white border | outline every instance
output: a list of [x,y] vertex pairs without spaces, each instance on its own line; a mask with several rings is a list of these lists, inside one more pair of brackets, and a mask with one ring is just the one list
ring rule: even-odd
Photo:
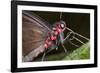
[[[17,62],[18,66],[17,64],[18,68],[33,67],[49,66],[66,65],[71,65],[86,64],[93,64],[94,62],[94,10],[92,9],[83,9],[69,8],[65,8],[51,7],[46,7],[40,6],[42,7],[38,6],[27,6],[19,5],[18,8],[18,13],[17,11],[18,15],[17,14],[18,18],[17,20],[18,24],[18,29],[17,27],[18,32],[17,35],[18,33],[17,39],[18,37],[18,44],[17,57],[18,61]],[[26,62],[28,63],[22,62],[22,10],[26,10],[41,11],[46,11],[61,12],[67,12],[82,13],[90,13],[90,45],[91,43],[90,50],[90,59],[88,60],[77,60],[63,61],[53,61],[39,62]]]

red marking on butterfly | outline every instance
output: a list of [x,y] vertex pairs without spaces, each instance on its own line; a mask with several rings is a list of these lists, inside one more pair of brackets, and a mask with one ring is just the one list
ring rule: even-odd
[[44,47],[47,48],[48,48],[48,46],[45,42]]
[[47,34],[51,35],[47,38],[45,43],[44,46],[46,49],[51,46],[52,42],[56,40],[57,39],[57,35],[59,35],[62,31],[61,26],[60,28],[60,24],[57,24],[56,29],[54,32],[54,33],[47,32],[49,33]]

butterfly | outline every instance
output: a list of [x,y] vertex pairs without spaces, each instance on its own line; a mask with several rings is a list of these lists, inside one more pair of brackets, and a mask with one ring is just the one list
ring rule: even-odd
[[[58,21],[53,24],[55,25],[52,25],[44,20],[44,19],[35,14],[35,13],[28,11],[23,10],[22,13],[22,57],[23,55],[22,61],[24,62],[28,62],[32,61],[37,57],[38,57],[39,54],[43,53],[43,56],[41,60],[43,61],[46,54],[47,53],[54,49],[56,49],[57,50],[60,43],[66,53],[67,51],[67,50],[65,46],[64,45],[65,40],[69,40],[71,44],[77,46],[78,48],[78,46],[72,43],[71,40],[75,39],[74,35],[78,33],[73,32],[71,29],[70,29],[66,27],[66,25],[65,21],[61,20]],[[66,30],[68,31],[68,35],[67,33],[65,38],[64,35],[65,35],[64,32]],[[83,41],[82,44],[84,44]]]

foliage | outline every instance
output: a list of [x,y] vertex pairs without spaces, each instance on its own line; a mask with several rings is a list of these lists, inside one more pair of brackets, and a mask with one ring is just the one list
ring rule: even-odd
[[62,59],[65,60],[74,60],[85,59],[89,59],[90,57],[90,46],[89,42],[83,45],[79,48],[78,48],[71,53],[67,56],[64,58]]

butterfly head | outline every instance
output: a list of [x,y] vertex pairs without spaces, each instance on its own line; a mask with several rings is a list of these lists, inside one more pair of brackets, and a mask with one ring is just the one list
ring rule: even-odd
[[66,23],[63,21],[61,21],[60,20],[59,25],[61,28],[62,29],[64,29],[66,27]]

